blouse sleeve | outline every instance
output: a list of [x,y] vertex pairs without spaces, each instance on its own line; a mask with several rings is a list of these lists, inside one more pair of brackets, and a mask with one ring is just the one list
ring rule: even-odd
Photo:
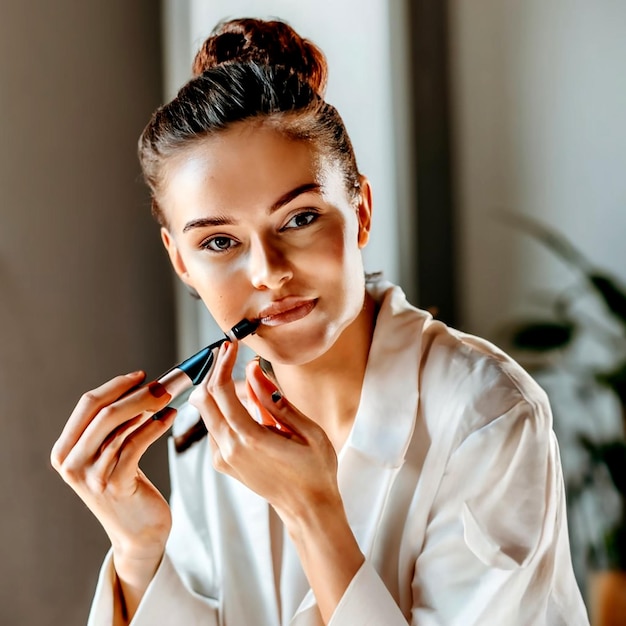
[[564,491],[557,443],[553,431],[549,405],[539,394],[536,400],[524,398],[505,413],[470,433],[451,455],[432,508],[423,549],[417,560],[413,585],[414,599],[413,622],[420,625],[453,624],[468,626],[490,623],[496,624],[546,626],[589,624],[573,574],[568,538]]
[[403,615],[371,564],[366,562],[355,576],[335,611],[329,626],[346,626],[350,624],[398,626],[421,626],[506,624],[510,626],[583,626],[589,623],[572,570],[565,513],[564,491],[557,444],[551,427],[551,415],[547,404],[534,404],[524,399],[503,415],[468,434],[449,459],[432,507],[422,549],[416,561],[412,587],[413,606],[409,615]]
[[373,566],[366,560],[355,575],[335,610],[327,626],[352,626],[356,624],[360,626],[407,626],[408,622],[405,618]]
[[[182,624],[202,624],[208,626],[218,626],[217,609],[217,602],[194,593],[186,587],[178,573],[166,552],[155,575],[146,591],[129,626],[178,626]],[[112,551],[109,551],[102,566],[87,626],[109,626],[113,624],[114,591],[116,575],[113,564]]]

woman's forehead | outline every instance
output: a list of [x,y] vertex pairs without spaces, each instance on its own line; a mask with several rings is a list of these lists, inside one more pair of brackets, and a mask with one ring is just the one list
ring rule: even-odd
[[233,128],[201,138],[177,154],[167,166],[170,183],[173,178],[181,176],[218,184],[236,181],[238,185],[260,182],[266,177],[281,178],[308,176],[317,179],[323,174],[319,171],[323,168],[322,160],[309,142],[294,140],[271,128],[249,124],[245,125],[237,124]]
[[190,212],[211,207],[224,211],[253,206],[259,209],[266,209],[275,203],[277,198],[293,189],[312,183],[317,184],[321,195],[337,194],[337,185],[342,185],[343,177],[341,171],[327,159],[320,158],[309,142],[291,139],[273,128],[254,125],[239,126],[201,139],[175,157],[168,165],[160,203],[170,219],[178,221],[175,214],[183,213],[187,219]]

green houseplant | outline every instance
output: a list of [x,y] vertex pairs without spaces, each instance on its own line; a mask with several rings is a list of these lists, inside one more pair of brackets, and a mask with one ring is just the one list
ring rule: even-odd
[[[539,314],[511,323],[507,328],[505,338],[514,354],[531,356],[529,371],[537,378],[566,367],[582,394],[592,388],[608,390],[618,407],[618,428],[610,438],[579,432],[573,433],[572,439],[579,449],[583,467],[574,479],[567,481],[568,506],[572,506],[587,494],[600,492],[602,480],[607,485],[614,502],[613,514],[597,538],[588,540],[585,557],[587,568],[598,570],[626,572],[626,289],[607,273],[595,267],[565,237],[539,222],[525,217],[515,216],[509,218],[514,226],[532,237],[564,262],[572,271],[573,283],[549,296]],[[604,356],[598,363],[585,363],[584,355],[596,348]],[[597,417],[590,413],[585,419],[593,420]],[[584,299],[588,307],[579,306]],[[551,397],[554,409],[555,400]]]

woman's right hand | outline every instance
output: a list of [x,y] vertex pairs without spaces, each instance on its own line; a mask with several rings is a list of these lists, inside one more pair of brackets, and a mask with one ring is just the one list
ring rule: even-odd
[[[82,396],[50,453],[53,466],[99,520],[112,544],[116,571],[121,580],[127,579],[132,587],[146,587],[160,563],[171,527],[171,515],[168,503],[139,467],[140,459],[149,446],[165,433],[172,424],[176,411],[166,407],[171,398],[163,386],[154,382],[135,390],[145,376],[142,372],[119,376]],[[151,417],[163,409],[157,420]]]

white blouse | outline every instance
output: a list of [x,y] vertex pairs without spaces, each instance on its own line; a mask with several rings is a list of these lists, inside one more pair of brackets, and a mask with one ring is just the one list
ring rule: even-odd
[[[514,361],[488,342],[451,329],[408,304],[401,290],[383,282],[368,288],[381,303],[354,427],[339,456],[338,479],[348,519],[366,560],[349,585],[328,626],[486,626],[580,626],[590,623],[571,566],[562,473],[546,394]],[[179,455],[170,443],[173,525],[164,558],[132,621],[132,626],[320,626],[322,622],[315,600],[288,535],[272,532],[269,504],[237,481],[213,470],[206,438]],[[102,568],[88,626],[112,625],[114,571],[109,553]],[[180,417],[186,420],[195,409],[187,404]],[[279,581],[274,574],[274,558],[281,563]]]

